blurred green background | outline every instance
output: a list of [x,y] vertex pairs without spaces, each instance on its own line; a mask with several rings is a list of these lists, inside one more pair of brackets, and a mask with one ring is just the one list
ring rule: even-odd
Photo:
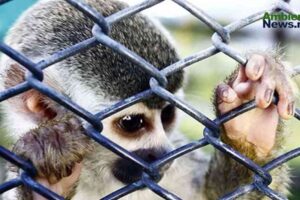
[[[221,53],[190,66],[187,70],[187,80],[185,86],[186,100],[192,105],[211,118],[214,118],[213,109],[211,102],[212,92],[216,85],[224,80],[237,65],[235,61]],[[286,53],[285,57],[292,65],[296,65],[300,63],[300,57],[299,38],[294,36],[296,34],[290,31],[282,35],[274,30],[262,30],[261,26],[257,24],[249,28],[232,35],[231,45],[243,53],[253,49],[261,49],[274,48],[280,42],[286,42],[284,45]],[[211,46],[211,42],[210,38],[213,32],[190,16],[182,19],[163,17],[158,18],[171,33],[178,48],[181,57],[185,57]],[[24,10],[32,4],[36,0],[14,0],[1,6],[0,7],[0,40],[3,40],[5,34],[11,25]],[[180,125],[181,130],[190,138],[196,140],[202,137],[203,126],[183,113],[183,119]],[[293,119],[287,122],[288,132],[286,135],[288,145],[286,151],[297,147],[300,143],[300,123]],[[294,176],[294,183],[290,199],[300,199],[300,188],[299,173],[296,169],[300,169],[300,158],[296,158],[290,162]],[[10,142],[9,138],[2,132],[0,139],[0,145],[9,146]],[[218,20],[224,25],[228,24],[230,21],[225,19],[221,16]],[[204,149],[209,152],[212,152],[212,148],[210,147]]]

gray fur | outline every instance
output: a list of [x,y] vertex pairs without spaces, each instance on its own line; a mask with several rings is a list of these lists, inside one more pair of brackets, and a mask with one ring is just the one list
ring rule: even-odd
[[[25,55],[31,58],[44,57],[57,51],[68,47],[91,37],[91,32],[93,25],[92,21],[63,0],[58,0],[38,4],[19,21],[10,32],[7,40],[11,41],[9,45],[18,46],[20,51]],[[125,58],[115,53],[110,49],[101,45],[97,46],[75,56],[65,60],[60,63],[60,67],[65,68],[71,73],[78,74],[77,79],[87,84],[87,86],[94,90],[97,88],[101,94],[108,98],[119,99],[128,97],[149,88],[149,76],[141,69]],[[161,69],[179,60],[175,50],[170,44],[165,36],[160,33],[156,26],[144,16],[139,14],[120,21],[112,26],[109,35],[111,37],[139,55],[146,60],[158,68]],[[110,1],[102,0],[87,0],[86,3],[90,5],[105,16],[110,15],[126,7],[126,4],[114,0]],[[167,88],[173,92],[181,86],[183,75],[182,71],[169,77],[169,83]],[[94,80],[97,80],[96,84]]]

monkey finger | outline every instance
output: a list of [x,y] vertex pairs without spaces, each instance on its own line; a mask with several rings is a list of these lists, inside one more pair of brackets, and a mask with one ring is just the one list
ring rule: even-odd
[[256,83],[251,81],[252,80],[248,80],[247,82],[240,83],[233,88],[236,93],[240,99],[247,100],[252,100],[254,98],[255,94],[255,89],[257,84]]
[[[42,178],[37,178],[36,181],[45,187],[50,189],[50,185],[48,181],[46,180],[48,179]],[[32,197],[33,195],[33,200],[46,200],[48,199],[42,196],[37,193],[33,192]]]
[[232,103],[237,98],[237,94],[236,93],[229,85],[225,84],[222,84],[218,85],[217,89],[217,93],[218,103],[222,103],[223,102],[228,103]]
[[226,102],[222,102],[222,103],[218,105],[218,109],[221,115],[222,114],[223,114],[239,106],[240,104],[241,106],[242,101],[238,98],[236,98],[236,100],[232,102],[228,103]]
[[247,78],[253,81],[258,81],[256,80],[260,79],[263,74],[265,67],[266,69],[266,64],[264,56],[256,54],[253,54],[248,60],[247,65],[246,63],[245,71]]
[[64,196],[67,196],[72,190],[74,186],[78,180],[80,176],[82,167],[82,163],[76,163],[72,171],[71,175],[62,179],[59,183],[61,187],[60,187],[62,190],[61,194]]
[[248,80],[245,73],[245,67],[241,66],[239,66],[237,77],[236,77],[231,86],[234,87],[240,83],[245,82]]
[[241,100],[238,97],[235,91],[229,86],[225,84],[220,84],[217,89],[218,101],[218,109],[220,112],[220,114],[223,114],[235,108],[241,104]]
[[[64,197],[66,197],[72,190],[74,186],[74,185],[78,180],[80,176],[82,167],[82,163],[76,163],[74,167],[70,176],[63,178],[62,179],[57,181],[56,183],[52,184],[45,178],[42,178],[40,177],[36,179],[38,182],[52,191]],[[46,200],[46,198],[34,192],[33,195],[33,200]]]
[[255,99],[256,103],[258,107],[264,109],[268,107],[272,101],[273,95],[274,95],[275,83],[274,81],[269,79],[270,80],[265,80],[261,82],[261,83],[257,85]]
[[279,96],[279,101],[277,106],[279,115],[284,119],[289,119],[294,115],[295,107],[295,98],[293,90],[287,81],[284,85],[284,83],[282,83],[276,88]]
[[278,112],[280,116],[284,119],[289,119],[293,116],[295,108],[294,107],[294,102],[290,102],[286,99],[282,99],[278,98],[280,99],[278,103]]

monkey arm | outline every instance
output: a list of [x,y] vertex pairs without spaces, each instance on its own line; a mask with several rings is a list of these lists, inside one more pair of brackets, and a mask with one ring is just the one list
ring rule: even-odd
[[[31,130],[23,135],[15,144],[13,148],[13,152],[22,157],[31,161],[37,170],[37,174],[36,181],[60,195],[67,197],[72,193],[80,174],[82,165],[81,162],[88,153],[92,151],[93,147],[90,139],[83,134],[84,130],[80,122],[76,117],[70,116],[64,116],[57,119],[49,120],[40,124],[37,128]],[[37,194],[30,191],[23,186],[20,190],[19,195],[22,200],[44,200],[44,198]],[[19,171],[12,166],[12,171]]]
[[[282,149],[283,143],[283,126],[282,119],[289,119],[294,115],[295,88],[287,72],[278,58],[268,55],[261,55],[255,54],[250,57],[246,66],[240,67],[227,79],[225,84],[220,84],[215,91],[215,102],[217,117],[225,113],[254,98],[258,107],[247,112],[223,124],[221,134],[221,140],[229,145],[258,164],[263,165],[279,155]],[[250,183],[253,179],[253,173],[248,169],[222,152],[216,151],[210,162],[210,165],[206,175],[206,181],[203,194],[204,192],[208,199],[217,199],[221,197],[225,194],[232,191],[238,187]],[[270,187],[276,191],[286,194],[289,183],[289,174],[287,165],[283,165],[271,172],[273,180]],[[263,195],[258,192],[253,192],[241,197],[243,199],[263,199]],[[273,105],[271,100],[275,91],[278,93],[279,99],[277,106]]]
[[[248,184],[252,182],[254,173],[243,165],[239,163],[229,156],[217,150],[216,150],[210,162],[208,170],[206,174],[206,180],[203,192],[207,199],[215,200],[243,185]],[[244,155],[248,157],[258,164],[262,166],[276,157],[280,155],[281,150],[281,146],[283,142],[282,134],[281,130],[277,130],[277,136],[275,146],[272,152],[266,156],[260,157],[255,152],[255,146],[245,141],[241,141],[238,144],[236,141],[232,141],[225,137],[224,138],[225,132],[222,133],[222,141],[228,144],[240,152]],[[271,171],[270,173],[273,179],[270,187],[274,190],[286,195],[288,194],[288,187],[290,182],[289,173],[289,167],[285,164]],[[240,199],[248,200],[249,199],[263,199],[264,195],[256,191],[242,196]]]

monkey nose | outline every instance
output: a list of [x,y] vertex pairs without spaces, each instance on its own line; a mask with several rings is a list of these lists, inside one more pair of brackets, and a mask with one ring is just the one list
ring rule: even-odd
[[136,151],[132,152],[147,162],[152,163],[164,157],[167,153],[171,151],[171,149],[167,148],[152,148],[148,149],[140,149]]
[[[149,150],[148,154],[144,155],[140,155],[141,158],[150,163],[152,163],[164,157],[170,150],[163,150],[159,149],[161,150]],[[169,162],[165,164],[161,167],[159,169],[160,173],[163,173],[169,169],[173,162],[174,161],[169,161]]]
[[[118,158],[114,163],[112,168],[112,172],[116,179],[117,179],[123,183],[127,184],[132,183],[136,181],[141,179],[144,172],[144,169],[135,163],[126,159]],[[133,152],[132,153],[149,163],[152,163],[158,160],[164,156],[164,155],[170,151],[170,149],[164,148],[152,148],[148,149],[140,149]],[[157,177],[155,177],[155,181],[160,181],[163,176],[164,172],[171,166],[171,162],[170,162],[159,169],[159,173]]]

